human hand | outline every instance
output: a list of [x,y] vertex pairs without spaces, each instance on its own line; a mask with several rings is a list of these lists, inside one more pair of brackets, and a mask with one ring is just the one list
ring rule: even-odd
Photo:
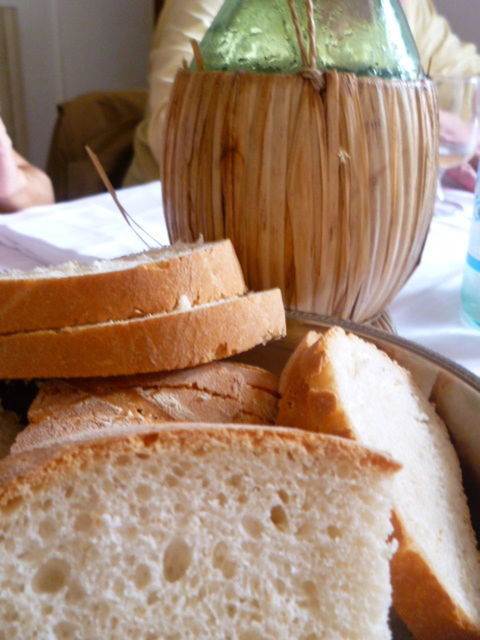
[[[440,111],[440,140],[445,146],[453,145],[458,148],[468,148],[475,149],[475,138],[477,126],[476,121],[472,124],[464,121],[455,114]],[[443,176],[442,183],[448,187],[465,190],[473,192],[475,190],[476,178],[480,149],[480,142],[479,142],[474,157],[468,162],[464,162],[460,165],[446,170]]]
[[31,164],[15,151],[11,140],[1,119],[0,120],[0,212],[14,212],[35,205],[50,204],[54,202],[53,188],[50,180],[45,173]]
[[475,148],[475,137],[478,130],[476,118],[472,121],[465,120],[459,115],[440,109],[439,116],[439,120],[440,142],[446,145],[454,145],[458,147],[468,147]]
[[469,163],[465,163],[457,167],[455,167],[446,171],[442,181],[445,186],[458,189],[474,192],[476,183],[476,172],[478,171],[479,161],[479,155],[477,154]]
[[0,203],[6,203],[14,198],[17,193],[22,191],[26,185],[26,175],[19,169],[15,151],[14,151],[12,143],[2,120],[0,118]]

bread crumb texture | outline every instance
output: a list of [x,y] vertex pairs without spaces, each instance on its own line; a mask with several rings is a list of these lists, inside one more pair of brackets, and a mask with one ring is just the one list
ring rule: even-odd
[[436,577],[447,590],[451,598],[477,627],[476,637],[480,637],[480,556],[476,551],[476,544],[467,503],[463,489],[460,465],[446,426],[435,412],[434,408],[422,395],[407,371],[390,360],[385,354],[361,339],[335,332],[328,345],[328,355],[335,368],[337,393],[341,398],[353,432],[363,444],[388,452],[403,464],[403,469],[396,477],[394,498],[396,511],[408,537],[413,541],[417,551],[430,567],[435,567]]
[[334,640],[390,638],[387,616],[391,596],[389,575],[391,486],[394,469],[362,454],[356,444],[338,444],[335,438],[275,429],[198,428],[194,430],[163,428],[152,434],[95,443],[52,455],[13,484],[10,479],[0,495],[0,640],[60,640],[114,638],[145,640]]
[[446,426],[435,412],[434,408],[421,393],[410,374],[373,345],[336,327],[321,336],[312,332],[306,336],[284,370],[280,383],[281,393],[278,421],[283,424],[350,437],[365,445],[388,453],[402,464],[403,468],[394,479],[394,510],[399,551],[392,561],[393,599],[395,608],[416,638],[424,640],[455,640],[480,638],[480,561],[466,497],[463,489],[460,464]]

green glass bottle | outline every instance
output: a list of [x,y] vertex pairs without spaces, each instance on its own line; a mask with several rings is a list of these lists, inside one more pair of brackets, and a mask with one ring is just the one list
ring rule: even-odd
[[[418,51],[404,14],[398,0],[313,0],[316,30],[315,47],[317,69],[323,70],[337,70],[367,76],[413,80],[423,77]],[[226,0],[202,41],[200,46],[206,70],[243,71],[271,73],[294,73],[299,71],[303,66],[288,0]],[[294,0],[304,41],[308,43],[305,0]]]

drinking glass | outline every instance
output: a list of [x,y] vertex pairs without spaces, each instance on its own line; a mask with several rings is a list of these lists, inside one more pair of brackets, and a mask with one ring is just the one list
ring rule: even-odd
[[446,75],[433,77],[437,89],[440,124],[439,164],[440,168],[437,197],[442,204],[456,208],[456,204],[447,202],[442,187],[442,180],[445,170],[459,166],[473,157],[479,141],[480,125],[480,76]]

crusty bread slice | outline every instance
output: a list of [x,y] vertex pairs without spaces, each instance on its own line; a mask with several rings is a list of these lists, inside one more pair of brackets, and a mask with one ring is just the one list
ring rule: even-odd
[[178,244],[174,246],[110,260],[99,260],[89,264],[69,263],[55,267],[37,268],[31,271],[11,271],[0,274],[0,334],[14,332],[57,328],[139,317],[154,313],[163,313],[243,294],[246,290],[243,274],[231,242],[225,240],[214,243]]
[[146,316],[141,318],[59,329],[17,333],[0,336],[0,378],[11,379],[19,378],[82,377],[124,375],[185,368],[223,358],[249,349],[258,344],[285,335],[285,314],[280,290],[273,289],[197,306],[188,310]]
[[19,433],[11,449],[11,453],[46,445],[71,434],[109,428],[116,424],[128,421],[141,425],[163,422],[200,422],[257,424],[274,425],[276,417],[278,400],[278,377],[263,369],[233,362],[215,362],[179,371],[102,379],[50,380],[40,382],[40,389],[28,412],[29,425]]
[[402,463],[403,468],[395,480],[395,527],[400,549],[392,560],[392,574],[395,608],[418,640],[455,640],[480,638],[480,562],[462,483],[460,466],[446,428],[430,404],[420,393],[408,372],[371,344],[338,328],[333,328],[322,337],[312,331],[307,335],[292,356],[281,376],[278,424],[294,426],[353,438],[368,446],[377,447],[388,452]]
[[387,616],[391,595],[389,575],[392,477],[399,466],[388,457],[345,440],[290,429],[197,425],[168,425],[158,428],[149,427],[142,434],[127,427],[120,437],[82,439],[72,443],[12,456],[0,463],[0,585],[0,639],[45,640],[49,638],[125,638],[192,640],[206,639],[261,640],[384,640],[390,637]]

